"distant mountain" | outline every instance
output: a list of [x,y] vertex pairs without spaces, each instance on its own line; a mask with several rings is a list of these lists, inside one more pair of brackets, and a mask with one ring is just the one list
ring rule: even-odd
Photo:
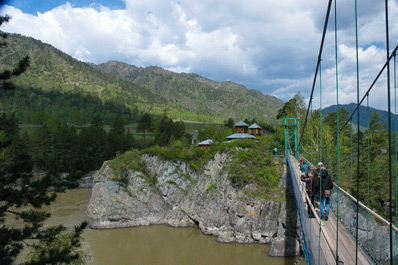
[[134,66],[119,62],[111,61],[104,64],[97,65],[96,68],[123,79],[128,80],[153,92],[165,98],[170,102],[179,106],[193,111],[199,113],[215,115],[226,119],[230,117],[236,120],[248,118],[252,118],[273,123],[278,110],[283,106],[284,102],[276,97],[265,95],[257,90],[252,90],[238,84],[231,82],[218,82],[210,80],[195,74],[176,73],[157,67],[138,68]]
[[113,61],[98,66],[81,62],[53,47],[32,38],[11,33],[7,39],[8,46],[0,48],[0,69],[10,68],[26,55],[30,55],[30,66],[27,71],[13,81],[18,89],[12,92],[1,91],[0,96],[0,109],[17,112],[19,116],[28,121],[39,112],[56,112],[63,116],[70,116],[70,121],[81,115],[84,119],[80,123],[86,122],[89,116],[97,112],[112,114],[119,112],[134,116],[144,112],[161,115],[166,112],[171,118],[197,121],[220,122],[231,117],[235,119],[255,118],[260,121],[275,123],[276,111],[283,106],[283,101],[276,98],[231,82],[217,82],[192,74],[177,74],[158,67],[141,68]]
[[[370,120],[370,117],[375,110],[380,117],[380,122],[384,123],[384,124],[388,125],[388,112],[386,111],[380,110],[370,107],[369,106],[369,110],[366,106],[361,106],[359,107],[360,117],[360,126],[366,128],[368,127],[368,124]],[[357,105],[355,103],[351,103],[349,104],[341,105],[340,104],[338,109],[336,104],[323,109],[323,114],[328,114],[332,112],[336,112],[339,109],[344,108],[348,110],[349,116],[355,110]],[[357,114],[353,114],[353,122],[354,124],[358,124],[358,119]],[[391,119],[392,117],[392,123],[394,120],[397,116],[393,114],[392,113]]]

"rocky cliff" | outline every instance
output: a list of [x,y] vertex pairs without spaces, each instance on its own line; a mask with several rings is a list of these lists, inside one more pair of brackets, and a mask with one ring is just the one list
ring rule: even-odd
[[[88,208],[89,224],[91,228],[117,228],[156,224],[167,224],[178,227],[198,226],[204,234],[217,236],[219,242],[262,243],[272,243],[270,255],[277,256],[293,256],[299,254],[299,242],[296,235],[298,227],[295,209],[287,207],[286,199],[272,200],[246,196],[242,189],[233,188],[227,176],[227,172],[224,167],[231,157],[227,154],[217,153],[214,158],[208,162],[200,173],[193,170],[188,163],[177,161],[166,161],[156,156],[142,155],[147,166],[148,172],[128,171],[123,173],[126,180],[123,184],[115,180],[115,173],[107,161],[95,175],[91,199]],[[285,177],[280,182],[285,184]],[[252,188],[248,184],[247,189]]]

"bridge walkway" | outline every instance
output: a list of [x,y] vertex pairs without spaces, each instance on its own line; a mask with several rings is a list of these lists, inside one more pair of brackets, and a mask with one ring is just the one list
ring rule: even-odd
[[[292,181],[299,185],[294,185],[296,200],[302,200],[299,202],[306,207],[298,207],[301,225],[310,258],[310,264],[336,264],[336,248],[337,226],[337,219],[335,214],[331,209],[329,216],[329,220],[325,221],[320,219],[319,209],[314,209],[300,179],[301,172],[299,168],[299,162],[290,152],[287,157],[292,178]],[[355,238],[351,235],[346,227],[339,221],[338,229],[338,252],[340,263],[345,265],[350,264],[356,264],[356,243]],[[365,252],[359,247],[358,256],[358,264],[363,265],[374,264]],[[308,205],[315,211],[315,218],[309,218],[307,210]]]

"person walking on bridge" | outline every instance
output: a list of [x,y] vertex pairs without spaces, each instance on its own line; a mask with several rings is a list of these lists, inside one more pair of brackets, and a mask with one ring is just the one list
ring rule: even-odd
[[307,177],[307,174],[310,169],[310,165],[308,161],[305,159],[303,159],[301,164],[300,165],[300,169],[303,174]]
[[[301,180],[305,182],[306,183],[305,188],[306,186],[306,191],[309,197],[310,197],[311,203],[315,209],[315,194],[316,196],[318,192],[317,187],[317,180],[318,182],[317,172],[314,170],[312,169],[308,171],[307,176],[303,175],[302,174]],[[307,204],[308,210],[308,214],[310,218],[314,218],[314,214],[308,202]]]
[[321,167],[320,170],[320,176],[319,181],[317,184],[318,191],[320,189],[321,196],[320,211],[321,215],[321,219],[323,219],[326,221],[328,220],[328,216],[330,211],[330,199],[331,191],[333,188],[333,183],[331,177],[325,167]]

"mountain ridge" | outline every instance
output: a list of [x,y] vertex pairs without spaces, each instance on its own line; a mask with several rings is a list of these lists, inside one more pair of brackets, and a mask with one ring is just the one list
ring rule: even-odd
[[[247,88],[229,81],[219,82],[204,78],[196,74],[181,74],[172,72],[157,66],[142,68],[114,61],[109,62],[100,66],[89,63],[82,62],[51,46],[33,38],[9,33],[7,40],[7,46],[0,49],[0,67],[6,69],[17,62],[27,54],[30,58],[31,66],[20,76],[13,81],[20,89],[31,94],[22,100],[8,94],[7,99],[12,98],[13,103],[8,103],[6,99],[0,100],[0,108],[15,111],[21,110],[26,112],[26,108],[44,109],[54,104],[51,94],[57,92],[67,107],[63,112],[70,112],[71,104],[67,102],[71,95],[87,96],[95,98],[106,105],[108,101],[115,105],[117,109],[129,109],[137,114],[146,112],[157,115],[167,114],[170,118],[207,122],[221,122],[229,118],[239,119],[254,118],[258,120],[276,124],[276,111],[283,106],[283,101],[275,97],[262,94],[260,91],[247,89]],[[48,94],[39,95],[41,91]],[[84,113],[84,108],[78,110]]]
[[[283,101],[272,96],[264,94],[257,90],[249,89],[243,86],[230,81],[226,81],[220,82],[208,79],[193,73],[176,73],[157,66],[139,67],[115,61],[110,61],[106,63],[97,65],[96,68],[123,79],[128,80],[153,92],[160,94],[168,100],[184,108],[191,109],[196,112],[202,112],[211,111],[222,114],[226,118],[242,119],[250,117],[268,121],[274,121],[276,116],[277,110],[283,106]],[[261,111],[265,112],[262,115]]]
[[[370,117],[375,110],[380,117],[379,121],[387,126],[388,124],[388,111],[380,110],[369,106],[369,110],[366,106],[361,106],[359,107],[359,111],[361,115],[360,118],[360,126],[367,128],[370,120]],[[348,111],[348,115],[352,115],[351,114],[355,109],[357,107],[357,103],[350,103],[348,104],[342,104],[337,107],[337,105],[333,105],[326,108],[324,108],[322,112],[325,114],[329,114],[330,113],[335,112],[339,109],[344,108]],[[352,118],[353,118],[353,122],[354,124],[358,124],[358,118],[356,114],[354,114]],[[398,117],[397,115],[392,114],[393,119]]]

